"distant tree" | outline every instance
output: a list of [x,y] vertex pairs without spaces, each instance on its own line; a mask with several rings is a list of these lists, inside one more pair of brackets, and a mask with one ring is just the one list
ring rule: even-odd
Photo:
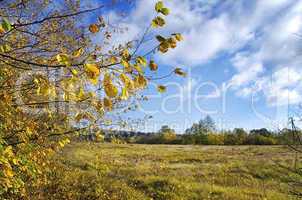
[[159,133],[172,132],[176,132],[172,129],[167,125],[163,125],[159,131]]
[[160,136],[159,140],[160,138],[160,143],[167,143],[165,144],[173,143],[177,138],[175,131],[176,130],[174,130],[170,128],[168,127],[170,126],[165,125],[164,126],[163,125],[159,131]]
[[209,144],[208,139],[207,133],[206,135],[204,132],[200,132],[198,133],[193,135],[194,140],[195,144],[202,144],[207,145]]
[[277,139],[276,139],[274,134],[266,129],[264,128],[260,129],[257,129],[251,130],[247,138],[246,143],[246,144],[255,145],[272,145],[277,144]]
[[193,123],[193,124],[190,128],[186,129],[185,133],[188,134],[206,134],[212,132],[214,132],[216,128],[214,120],[209,116],[207,116],[203,119],[202,119],[197,123]]
[[273,135],[272,132],[268,131],[266,128],[262,128],[260,129],[254,129],[250,131],[250,134],[261,135],[262,136],[269,137]]
[[233,131],[233,133],[235,137],[235,144],[237,145],[241,145],[245,143],[246,141],[247,136],[247,132],[244,129],[240,128],[235,128]]
[[185,134],[196,134],[199,130],[199,125],[197,123],[193,123],[193,125],[189,128],[185,130]]
[[224,144],[227,145],[236,145],[237,141],[236,141],[237,139],[233,133],[232,131],[226,131],[224,134]]
[[216,130],[216,126],[214,121],[208,114],[204,119],[200,121],[200,123],[201,129],[207,133],[212,132]]
[[208,144],[208,140],[207,136],[209,133],[213,133],[216,129],[214,120],[209,116],[204,117],[206,118],[200,120],[198,123],[194,123],[191,127],[186,130],[185,133],[191,135],[190,137],[188,136],[186,136],[186,142],[190,141],[194,143],[192,144]]

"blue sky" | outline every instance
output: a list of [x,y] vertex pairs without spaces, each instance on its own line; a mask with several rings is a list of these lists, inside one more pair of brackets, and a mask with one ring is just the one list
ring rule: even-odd
[[[271,1],[259,0],[250,1],[242,0],[167,0],[163,2],[171,9],[171,14],[166,18],[167,26],[156,31],[162,34],[177,32],[182,33],[185,39],[177,48],[164,55],[158,53],[153,57],[159,64],[159,75],[167,74],[172,67],[182,67],[189,73],[187,78],[172,77],[154,83],[168,85],[167,93],[161,95],[157,94],[153,83],[144,93],[151,96],[149,101],[142,104],[140,110],[130,113],[130,117],[141,117],[153,111],[153,117],[142,129],[146,131],[154,131],[164,124],[168,124],[180,132],[209,113],[216,121],[218,128],[225,129],[240,127],[248,129],[264,127],[272,129],[277,129],[286,126],[288,116],[301,100],[302,87],[301,82],[302,69],[300,65],[302,61],[300,32],[302,28],[302,1],[292,0],[275,0]],[[114,10],[110,9],[105,10],[105,18],[124,27],[128,27],[128,32],[114,35],[116,45],[139,37],[154,16],[154,0],[138,0],[130,5],[123,5]],[[156,44],[151,40],[141,51],[145,51],[148,45]],[[121,10],[127,12],[126,16],[119,16]]]

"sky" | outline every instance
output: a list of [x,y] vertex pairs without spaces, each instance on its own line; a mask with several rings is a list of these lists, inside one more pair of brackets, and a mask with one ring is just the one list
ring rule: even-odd
[[[302,55],[302,35],[302,1],[294,0],[275,0],[271,1],[259,0],[248,1],[240,0],[164,0],[164,4],[170,9],[171,13],[166,19],[167,25],[155,32],[165,35],[175,32],[181,33],[185,39],[176,48],[166,54],[157,54],[152,57],[159,65],[158,75],[165,75],[172,67],[182,67],[188,74],[187,78],[172,77],[152,83],[144,93],[149,97],[149,101],[142,103],[139,110],[129,114],[132,118],[144,116],[146,114],[154,116],[139,129],[146,131],[156,131],[161,125],[168,124],[180,134],[193,123],[209,114],[214,119],[219,129],[231,129],[235,127],[242,127],[246,129],[251,129],[264,127],[275,130],[287,126],[287,117],[295,114],[297,107],[302,99],[301,69]],[[105,18],[129,29],[125,33],[113,35],[116,43],[122,43],[140,37],[155,15],[154,8],[155,0],[138,0],[130,5],[122,4],[116,9],[108,9],[104,11]],[[163,84],[168,86],[166,93],[159,95],[156,91],[156,84]],[[154,44],[156,40],[151,40],[143,47],[142,52]],[[121,11],[126,12],[124,16],[119,15]]]

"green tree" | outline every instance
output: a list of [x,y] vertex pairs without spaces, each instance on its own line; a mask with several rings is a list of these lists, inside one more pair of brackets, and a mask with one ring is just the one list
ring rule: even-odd
[[198,123],[194,123],[191,127],[186,130],[185,133],[191,135],[191,137],[187,137],[187,139],[189,139],[196,144],[206,144],[210,143],[208,141],[207,135],[210,133],[216,132],[215,131],[216,128],[214,120],[209,116],[204,117],[206,118],[200,120]]
[[208,114],[204,119],[199,122],[200,128],[203,131],[207,133],[212,132],[214,132],[216,130],[216,126],[214,121]]
[[233,131],[234,136],[235,134],[235,144],[237,145],[241,145],[245,144],[247,136],[247,132],[244,129],[240,128],[236,128]]

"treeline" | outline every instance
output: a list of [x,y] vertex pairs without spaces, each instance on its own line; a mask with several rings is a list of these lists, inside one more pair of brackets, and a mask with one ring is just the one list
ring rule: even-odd
[[218,145],[269,145],[284,144],[288,144],[292,141],[290,131],[285,129],[280,132],[276,132],[270,131],[265,128],[251,130],[248,132],[241,128],[236,128],[231,131],[217,131],[214,120],[210,116],[206,116],[205,118],[200,120],[198,123],[194,123],[190,128],[186,130],[184,135],[181,137],[183,138],[182,142],[185,144],[195,144]]
[[131,131],[116,131],[112,130],[102,131],[92,131],[92,133],[83,135],[79,138],[86,140],[103,142],[124,143],[151,144],[183,144],[206,145],[275,145],[294,144],[294,137],[290,129],[284,129],[278,132],[270,131],[264,128],[247,131],[241,128],[237,128],[227,131],[217,131],[214,120],[209,116],[204,117],[206,118],[200,120],[198,123],[194,123],[191,127],[186,130],[184,134],[176,134],[174,130],[165,125],[157,132],[146,133]]
[[175,134],[171,128],[171,132],[160,132],[149,135],[141,136],[137,136],[134,143],[147,144],[183,144],[206,145],[271,145],[292,144],[291,135],[291,130],[284,130],[280,133],[271,132],[264,128],[262,129],[257,129],[247,132],[243,129],[239,128],[235,128],[235,129],[231,131],[221,132],[205,132],[187,133],[180,135]]

